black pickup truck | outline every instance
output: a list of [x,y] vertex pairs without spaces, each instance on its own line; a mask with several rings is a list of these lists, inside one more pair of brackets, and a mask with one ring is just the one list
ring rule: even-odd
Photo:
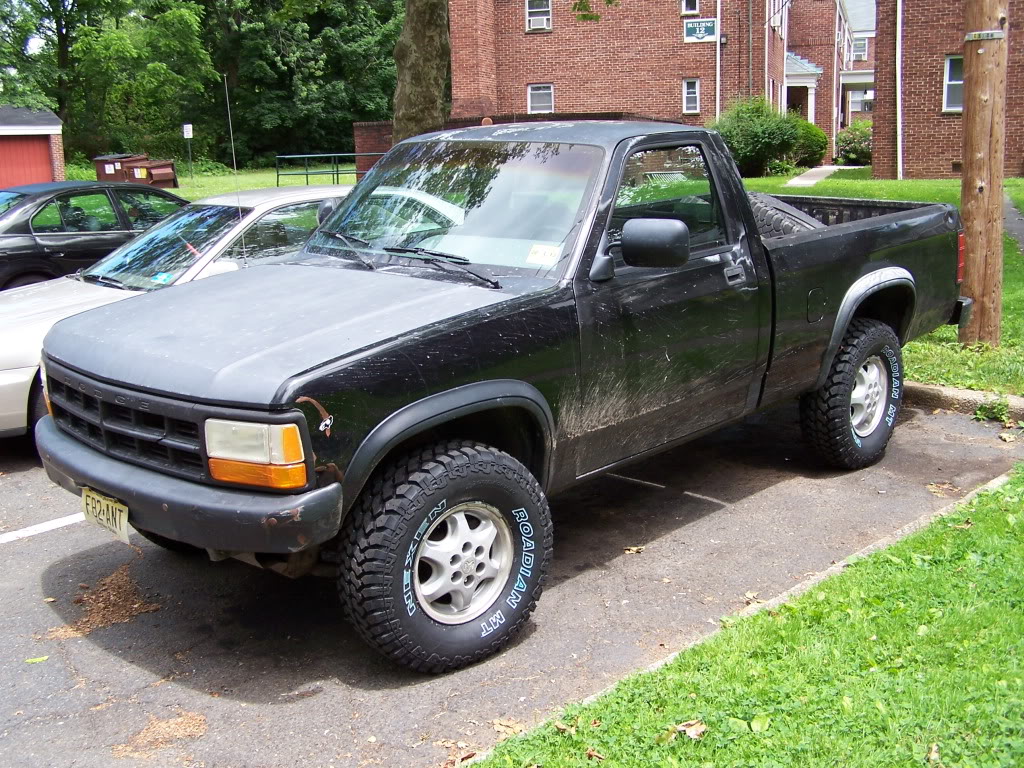
[[451,130],[399,143],[331,212],[298,255],[90,311],[58,323],[45,339],[44,359],[50,411],[35,433],[48,476],[82,498],[85,515],[127,541],[129,527],[166,549],[205,549],[212,559],[235,557],[293,576],[332,567],[346,613],[367,642],[396,661],[424,672],[453,669],[495,653],[524,625],[541,592],[554,541],[547,497],[577,482],[684,442],[781,401],[801,397],[803,427],[816,455],[833,466],[856,470],[881,458],[903,402],[901,344],[938,326],[965,318],[971,302],[958,295],[963,240],[954,206],[748,196],[720,136],[703,129],[646,122],[551,122]]

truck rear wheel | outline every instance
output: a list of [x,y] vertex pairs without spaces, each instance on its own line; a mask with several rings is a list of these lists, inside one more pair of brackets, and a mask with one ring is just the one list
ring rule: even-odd
[[361,636],[375,649],[397,662],[418,671],[436,673],[460,668],[497,652],[522,628],[539,598],[552,552],[552,525],[547,501],[537,481],[519,461],[499,450],[471,442],[455,441],[436,444],[400,459],[377,475],[356,503],[345,524],[339,542],[338,587],[343,606]]
[[804,396],[801,401],[801,425],[806,440],[829,465],[842,469],[858,469],[873,464],[882,458],[894,428],[902,402],[903,382],[903,363],[898,339],[890,327],[876,320],[855,319],[851,324],[834,359],[825,384],[819,389]]

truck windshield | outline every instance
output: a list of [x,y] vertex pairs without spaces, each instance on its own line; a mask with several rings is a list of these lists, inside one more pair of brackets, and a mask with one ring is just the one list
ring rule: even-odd
[[183,208],[137,238],[120,247],[82,273],[82,278],[131,290],[152,290],[170,285],[193,264],[230,229],[249,213],[252,209],[229,206],[192,204]]
[[338,249],[356,249],[373,258],[395,248],[420,248],[460,257],[470,263],[495,267],[495,272],[555,277],[572,244],[575,231],[597,179],[604,151],[595,146],[540,142],[434,141],[403,145],[382,159],[322,227],[349,237],[342,239],[317,232],[307,246],[307,252],[322,253]]

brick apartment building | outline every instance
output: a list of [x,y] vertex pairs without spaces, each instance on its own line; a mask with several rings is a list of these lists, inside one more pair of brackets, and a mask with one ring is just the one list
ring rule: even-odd
[[602,17],[599,21],[579,21],[569,0],[450,0],[453,118],[545,113],[623,112],[701,124],[712,121],[732,100],[761,93],[782,108],[788,7],[784,0],[630,0],[609,8],[597,1]]
[[[854,29],[846,5],[857,5],[873,35],[874,0],[628,0],[609,7],[596,0],[600,21],[579,21],[570,0],[449,0],[452,59],[452,124],[472,124],[487,116],[499,121],[605,114],[643,116],[702,125],[715,120],[733,101],[763,94],[779,111],[792,107],[824,129],[831,141],[849,117],[841,106],[847,88],[846,71],[854,71]],[[384,151],[391,145],[388,123],[355,125],[357,151]],[[870,64],[853,82],[871,84]]]
[[[961,173],[962,141],[964,4],[964,0],[877,0],[877,21],[873,153],[873,171],[876,178],[949,178]],[[1024,0],[1009,0],[1009,53],[1006,100],[1005,174],[1015,176],[1024,175],[1024,89],[1020,85],[1024,76]],[[901,10],[899,21],[900,32],[897,36],[897,9]],[[898,89],[895,72],[903,72]]]

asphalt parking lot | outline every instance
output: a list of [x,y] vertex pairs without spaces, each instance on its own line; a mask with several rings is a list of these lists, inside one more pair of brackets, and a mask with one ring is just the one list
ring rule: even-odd
[[[448,757],[492,745],[501,729],[537,723],[564,703],[586,696],[713,630],[719,617],[744,607],[750,592],[766,600],[931,510],[938,510],[1024,459],[1024,444],[1002,442],[998,428],[957,414],[907,408],[883,463],[850,475],[818,470],[800,441],[793,408],[786,407],[591,483],[555,500],[555,560],[547,591],[526,630],[503,654],[446,677],[425,677],[395,667],[367,650],[340,616],[330,579],[290,580],[235,562],[212,563],[167,553],[134,536],[131,548],[84,522],[0,544],[0,631],[4,648],[0,674],[0,764],[23,766],[393,766],[440,766]],[[0,441],[0,535],[79,512],[78,499],[49,483],[26,440]]]

